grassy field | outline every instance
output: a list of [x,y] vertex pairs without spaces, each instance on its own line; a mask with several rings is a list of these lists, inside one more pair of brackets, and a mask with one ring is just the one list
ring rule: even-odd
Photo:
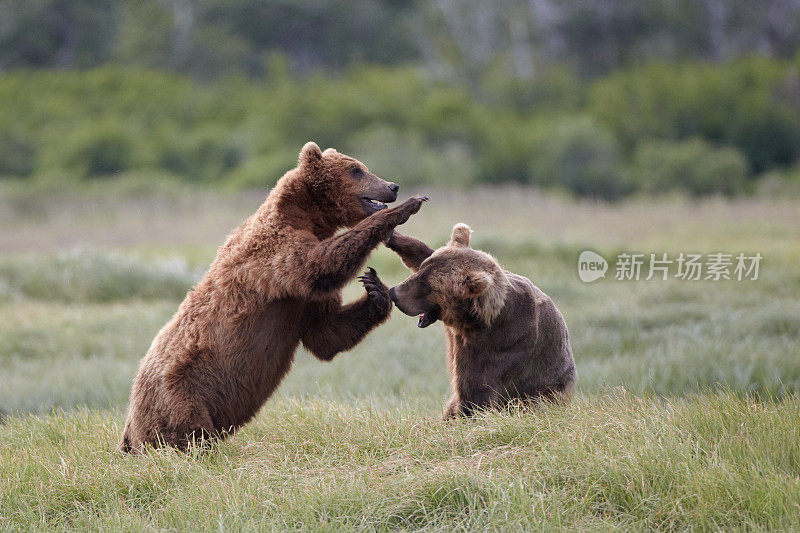
[[[419,331],[415,319],[397,313],[356,348],[325,365],[302,351],[275,397],[244,431],[206,453],[159,452],[138,460],[115,452],[132,377],[153,336],[175,310],[186,290],[201,276],[226,234],[258,206],[260,195],[228,196],[205,192],[166,189],[158,194],[100,188],[74,193],[28,193],[11,186],[0,190],[0,461],[0,528],[228,530],[252,527],[289,528],[513,529],[596,528],[799,528],[800,519],[800,203],[796,200],[633,200],[613,205],[545,196],[523,189],[464,192],[427,191],[433,200],[402,229],[437,245],[444,243],[454,222],[465,221],[474,228],[473,245],[494,253],[505,267],[529,277],[556,301],[568,322],[579,375],[575,402],[530,413],[491,414],[469,422],[441,423],[438,416],[449,389],[441,324]],[[761,253],[764,257],[758,281],[613,281],[613,268],[604,280],[585,285],[577,276],[577,256],[586,248],[612,259],[620,251]],[[381,248],[369,260],[388,285],[407,275],[396,256]],[[360,289],[352,284],[346,296],[357,297]]]

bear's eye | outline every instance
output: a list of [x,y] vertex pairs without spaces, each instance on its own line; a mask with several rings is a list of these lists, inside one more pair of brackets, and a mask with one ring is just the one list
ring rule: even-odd
[[363,174],[363,170],[359,167],[355,167],[351,170],[351,174],[355,177],[359,177]]

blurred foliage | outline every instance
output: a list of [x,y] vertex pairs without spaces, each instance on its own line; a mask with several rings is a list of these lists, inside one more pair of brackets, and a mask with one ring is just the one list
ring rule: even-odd
[[609,199],[631,194],[680,190],[700,194],[759,191],[760,176],[770,176],[770,189],[792,183],[800,153],[800,78],[796,54],[800,40],[800,0],[731,1],[679,0],[578,2],[571,1],[391,0],[110,0],[0,0],[0,176],[54,182],[162,174],[195,183],[218,184],[230,189],[270,187],[296,161],[297,151],[309,138],[361,158],[379,174],[402,183],[457,187],[480,183],[516,182]]
[[420,63],[437,75],[474,84],[493,83],[499,71],[510,71],[512,79],[530,79],[553,65],[569,65],[583,76],[594,76],[656,60],[729,60],[754,51],[775,58],[789,58],[795,53],[800,35],[800,0],[651,0],[643,3],[630,0],[581,1],[577,0],[433,0],[0,0],[0,71],[16,67],[61,68],[97,66],[107,62],[178,71],[198,79],[218,79],[234,74],[262,77],[268,69],[268,59],[274,51],[282,51],[295,71],[334,70],[359,62],[390,64]]
[[0,69],[21,66],[50,67],[88,67],[111,61],[117,63],[175,70],[203,79],[216,78],[233,73],[260,75],[264,73],[266,59],[273,50],[282,49],[298,68],[307,70],[318,66],[339,67],[354,62],[402,62],[416,59],[420,53],[416,43],[414,25],[418,2],[391,0],[235,0],[1,0],[0,5]]
[[[354,66],[338,74],[291,75],[284,57],[272,56],[267,79],[259,82],[236,77],[212,83],[199,83],[182,76],[129,67],[105,67],[83,71],[14,71],[0,78],[0,174],[25,179],[104,179],[133,171],[161,172],[190,182],[215,183],[231,188],[267,188],[295,164],[298,150],[309,138],[363,159],[376,172],[400,183],[458,187],[478,183],[518,182],[610,199],[639,191],[651,194],[680,189],[698,195],[713,193],[733,194],[751,189],[747,183],[769,172],[788,173],[800,156],[800,113],[795,102],[799,77],[796,63],[753,57],[722,64],[653,64],[600,78],[589,84],[572,83],[573,95],[566,97],[558,88],[566,85],[563,70],[530,81],[494,86],[494,98],[483,100],[459,85],[427,78],[420,69],[409,67]],[[537,95],[532,102],[520,106],[520,95]]]
[[627,174],[621,161],[618,142],[609,131],[598,125],[589,116],[568,117],[556,120],[540,123],[537,129],[530,159],[530,179],[532,183],[541,187],[563,187],[582,196],[592,196],[614,198],[630,192],[627,180]]
[[721,66],[697,64],[653,64],[640,69],[615,74],[595,84],[590,92],[589,107],[596,116],[613,131],[629,149],[641,139],[649,137],[675,139],[700,136],[713,142],[733,145],[746,154],[752,171],[760,172],[772,166],[793,164],[800,153],[800,119],[799,97],[800,81],[796,64],[788,64],[757,57],[753,57]]
[[676,142],[665,141],[644,143],[637,149],[634,165],[637,181],[637,187],[648,192],[657,193],[678,188],[697,196],[712,193],[734,194],[743,190],[747,176],[747,162],[740,152],[730,147],[716,148],[698,137],[686,141]]

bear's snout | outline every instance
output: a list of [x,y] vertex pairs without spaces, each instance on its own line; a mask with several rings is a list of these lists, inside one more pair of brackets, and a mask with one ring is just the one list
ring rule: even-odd
[[395,183],[392,182],[388,184],[388,187],[393,195],[391,202],[395,201],[397,198],[398,193],[399,189],[399,185]]
[[390,299],[397,308],[399,310],[405,314],[413,317],[413,313],[409,313],[404,304],[405,302],[401,303],[397,293],[397,286],[393,286],[395,287],[390,288],[388,292]]

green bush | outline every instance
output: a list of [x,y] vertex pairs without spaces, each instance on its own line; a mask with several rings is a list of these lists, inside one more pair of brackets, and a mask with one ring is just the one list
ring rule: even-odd
[[34,144],[27,135],[23,132],[0,129],[0,177],[7,176],[28,176],[33,170],[33,160],[35,156],[35,148]]
[[242,162],[244,149],[241,142],[237,142],[236,135],[220,127],[205,127],[197,131],[182,131],[165,140],[157,164],[162,168],[172,173],[183,176],[189,181],[204,182],[219,180]]
[[299,149],[283,147],[269,153],[250,158],[227,174],[225,181],[229,188],[234,190],[243,189],[264,189],[271,188],[282,175],[296,166]]
[[749,162],[751,170],[756,173],[772,168],[789,165],[795,162],[800,155],[800,121],[795,111],[788,107],[771,105],[766,99],[750,104],[748,109],[735,114],[730,120],[730,129],[725,138],[731,144],[741,149]]
[[589,117],[578,116],[560,119],[540,125],[534,139],[530,154],[530,167],[529,182],[542,187],[556,187],[568,189],[581,196],[591,196],[613,199],[630,192],[625,169],[620,158],[620,150],[614,137],[605,129],[599,126]]
[[673,143],[664,141],[644,143],[638,148],[634,160],[634,172],[638,189],[652,193],[657,193],[674,190],[683,190],[695,195],[703,195],[713,193],[732,195],[743,190],[747,176],[747,163],[743,155],[733,147],[716,148],[702,139],[695,138],[686,141]]
[[755,172],[792,163],[800,156],[800,111],[793,96],[797,68],[790,63],[774,61],[758,57],[752,57],[721,65],[695,64],[652,64],[638,69],[611,75],[595,83],[589,91],[589,111],[603,124],[632,152],[641,139],[682,140],[698,136],[715,143],[730,144],[738,148],[747,158],[750,169]]
[[109,120],[102,122],[85,124],[72,134],[65,134],[58,140],[52,139],[46,147],[40,168],[44,170],[57,169],[67,171],[78,177],[89,177],[108,176],[133,168],[137,162],[137,152],[141,143],[133,131],[116,121]]
[[[308,140],[355,155],[378,173],[403,184],[457,185],[514,182],[566,190],[578,195],[614,199],[639,189],[652,192],[684,188],[695,194],[730,192],[744,184],[739,160],[727,146],[746,158],[745,177],[786,170],[800,158],[800,113],[792,98],[792,63],[755,58],[718,65],[648,65],[580,85],[564,72],[531,81],[488,80],[486,95],[476,96],[460,86],[426,79],[412,67],[359,66],[340,73],[295,77],[275,66],[263,83],[236,78],[204,85],[179,76],[138,69],[105,67],[87,71],[13,72],[0,75],[0,174],[62,183],[112,175],[168,174],[188,182],[221,184],[228,188],[267,188],[296,163],[298,149]],[[659,157],[670,161],[706,159],[685,172],[660,169]],[[634,180],[626,170],[633,167],[649,177]],[[653,155],[653,142],[667,153]],[[704,146],[695,145],[693,138],[703,139]]]

